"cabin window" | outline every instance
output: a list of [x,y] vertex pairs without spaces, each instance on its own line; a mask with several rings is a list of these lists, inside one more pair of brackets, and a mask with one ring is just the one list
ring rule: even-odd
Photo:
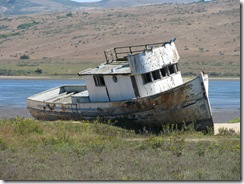
[[105,86],[105,82],[103,76],[94,76],[93,79],[94,77],[95,86]]
[[153,80],[156,80],[161,79],[160,73],[159,70],[156,70],[152,72]]
[[174,65],[169,65],[168,67],[170,75],[171,74],[175,73],[174,70]]
[[152,82],[152,79],[149,71],[148,73],[142,74],[143,83],[146,84]]
[[165,68],[161,68],[160,70],[163,77],[166,77],[167,75],[167,67],[163,67]]

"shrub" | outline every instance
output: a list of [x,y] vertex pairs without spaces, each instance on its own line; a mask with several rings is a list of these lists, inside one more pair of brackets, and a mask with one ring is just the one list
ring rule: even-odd
[[38,68],[35,70],[35,73],[40,74],[42,74],[42,69]]
[[177,136],[170,136],[170,143],[168,148],[172,153],[172,154],[177,156],[178,157],[182,155],[184,146],[185,146],[185,139],[182,138]]
[[73,13],[72,12],[68,12],[70,13],[66,14],[66,17],[73,17]]
[[34,21],[30,23],[25,23],[21,24],[16,28],[18,29],[26,29],[35,25],[39,23],[35,21]]
[[20,59],[29,59],[31,58],[27,55],[25,54],[21,56],[20,55]]
[[19,33],[11,33],[7,34],[0,34],[0,39],[11,37],[12,36],[16,36],[21,34]]
[[36,121],[31,120],[33,119],[28,119],[17,117],[14,120],[15,124],[14,122],[14,128],[15,126],[14,130],[15,132],[20,134],[22,135],[32,133],[36,133],[41,134],[43,133],[43,129],[39,127],[39,126]]
[[234,129],[220,128],[219,131],[219,135],[230,136],[237,134],[236,133]]
[[2,151],[7,149],[7,145],[5,141],[1,138],[0,139],[0,150]]
[[152,137],[151,139],[150,137],[148,141],[150,145],[154,148],[159,148],[164,146],[164,141],[163,137]]
[[89,15],[89,13],[87,12],[83,12],[82,15]]

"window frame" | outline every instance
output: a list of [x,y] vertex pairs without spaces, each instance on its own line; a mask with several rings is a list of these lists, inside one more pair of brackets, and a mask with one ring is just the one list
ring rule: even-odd
[[175,63],[174,65],[175,73],[177,73],[179,71],[178,64],[179,63]]
[[99,75],[97,76],[93,76],[94,82],[96,87],[101,87],[106,86],[105,81],[103,76]]

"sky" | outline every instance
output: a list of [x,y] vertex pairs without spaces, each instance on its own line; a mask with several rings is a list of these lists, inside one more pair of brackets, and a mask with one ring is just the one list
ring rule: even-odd
[[81,2],[96,2],[101,0],[72,0],[70,1]]

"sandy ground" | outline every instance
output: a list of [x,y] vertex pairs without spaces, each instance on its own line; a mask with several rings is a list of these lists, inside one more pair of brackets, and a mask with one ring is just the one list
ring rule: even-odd
[[240,134],[240,123],[221,123],[217,124],[214,124],[214,135],[217,135],[219,133],[219,129],[224,128],[229,130],[233,130],[237,133]]

